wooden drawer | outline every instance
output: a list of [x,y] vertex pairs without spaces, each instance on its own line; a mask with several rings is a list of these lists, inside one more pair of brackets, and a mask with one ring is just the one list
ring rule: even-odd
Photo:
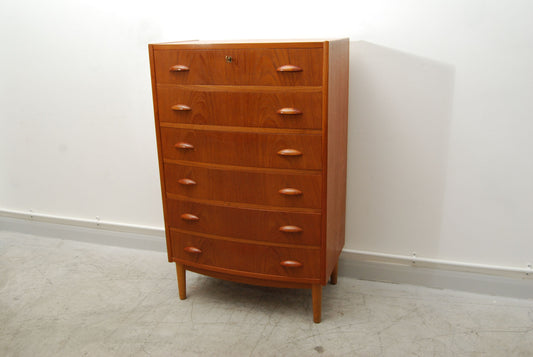
[[269,92],[219,91],[193,90],[168,86],[160,86],[157,90],[159,117],[160,122],[251,127],[310,129],[321,129],[322,107],[322,91],[300,92],[285,92],[275,93]]
[[248,209],[197,203],[188,201],[167,199],[168,223],[170,227],[193,232],[260,241],[293,244],[320,246],[320,229],[321,217],[319,213],[308,213],[286,212],[267,210]]
[[294,248],[269,246],[206,238],[182,233],[171,230],[172,251],[174,259],[203,268],[214,267],[239,271],[269,275],[302,278],[320,278],[320,249],[304,248]]
[[[161,127],[161,143],[164,158],[170,159],[219,164],[256,167],[304,169],[321,169],[321,135],[311,134],[282,134],[235,132],[227,132],[207,130],[195,130]],[[296,150],[300,155],[284,154],[286,150]]]
[[[321,174],[289,174],[269,173],[256,171],[228,170],[213,168],[199,167],[164,163],[165,184],[167,193],[177,194],[191,198],[227,202],[234,202],[281,207],[320,208],[321,204]],[[279,190],[294,189],[299,190],[300,194],[290,191],[282,191],[290,194],[282,194]]]
[[323,53],[321,48],[277,49],[268,48],[248,49],[229,49],[196,50],[190,49],[179,50],[173,49],[154,51],[156,82],[162,83],[209,85],[259,85],[322,86],[322,73]]

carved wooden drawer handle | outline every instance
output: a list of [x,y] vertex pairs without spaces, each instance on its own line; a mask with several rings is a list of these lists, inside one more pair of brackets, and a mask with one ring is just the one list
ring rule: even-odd
[[203,252],[200,249],[192,246],[188,246],[190,247],[185,247],[184,250],[185,252],[193,254],[200,254]]
[[194,146],[191,144],[184,142],[179,142],[175,144],[175,147],[179,149],[190,150],[194,149]]
[[172,110],[177,111],[190,111],[191,109],[192,108],[184,104],[176,104],[171,107]]
[[178,181],[179,184],[188,186],[192,185],[196,185],[196,181],[187,178],[183,178],[179,180]]
[[185,213],[180,216],[181,218],[182,219],[188,221],[198,221],[199,219],[199,217],[195,215],[189,213]]
[[294,65],[290,65],[284,65],[277,68],[277,71],[280,72],[301,72],[302,70],[302,68]]
[[298,233],[303,231],[303,229],[297,226],[296,226],[286,225],[288,226],[283,226],[279,228],[279,231],[287,233]]
[[288,108],[282,108],[278,110],[277,111],[278,114],[285,115],[297,115],[302,114],[302,111],[296,108],[292,108],[286,107]]
[[281,156],[301,156],[302,154],[302,152],[298,150],[292,149],[284,149],[277,152],[277,154]]
[[185,72],[189,71],[189,67],[188,67],[184,65],[174,65],[169,68],[170,73],[171,72]]
[[291,260],[281,261],[280,265],[287,268],[298,268],[303,266],[304,265],[300,262]]
[[281,194],[291,196],[301,195],[302,193],[303,192],[299,190],[294,188],[284,188],[277,191]]

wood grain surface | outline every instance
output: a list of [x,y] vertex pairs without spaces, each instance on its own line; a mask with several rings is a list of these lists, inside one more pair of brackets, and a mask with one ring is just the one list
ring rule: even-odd
[[[273,168],[310,169],[321,169],[321,135],[274,134],[245,132],[224,132],[212,130],[195,130],[161,127],[161,144],[164,158],[187,161],[243,166]],[[298,150],[303,154],[299,156],[281,156],[277,152],[287,149]],[[194,146],[194,150],[175,148],[178,143],[184,143]]]
[[[203,233],[249,240],[261,241],[266,244],[273,243],[282,243],[296,245],[305,245],[320,246],[320,214],[316,213],[284,212],[285,211],[251,209],[231,207],[221,205],[205,204],[183,200],[168,199],[167,204],[169,215],[169,225],[174,228],[195,233]],[[191,216],[197,217],[197,219],[191,218]]]
[[[219,201],[249,203],[267,206],[287,207],[320,208],[321,202],[320,198],[321,190],[321,174],[289,174],[281,175],[277,173],[252,172],[237,170],[229,170],[173,164],[165,164],[164,173],[166,180],[167,192],[193,198]],[[287,188],[299,189],[303,193],[299,195],[283,195],[278,191]],[[184,179],[195,181],[194,185],[181,184],[177,182]]]
[[[242,91],[221,92],[205,90],[189,90],[178,87],[161,86],[158,90],[158,103],[160,122],[193,124],[220,125],[250,127],[277,128],[321,129],[321,120],[322,116],[321,109],[321,91],[309,92],[281,92],[277,93],[247,92],[245,87]],[[189,107],[191,110],[175,110],[174,107],[179,105]]]
[[[155,69],[158,83],[191,84],[210,84],[215,85],[220,84],[243,85],[285,85],[289,86],[300,85],[310,86],[315,85],[320,85],[322,81],[322,52],[321,48],[255,49],[240,49],[229,48],[213,50],[155,50]],[[297,72],[278,72],[278,68],[287,65],[298,66],[302,70]],[[186,71],[174,71],[175,66],[184,66],[190,69]],[[232,56],[232,63],[226,63],[226,56]]]
[[[175,258],[200,267],[217,267],[234,270],[271,275],[305,278],[318,278],[320,268],[315,262],[319,257],[319,250],[307,248],[292,248],[260,245],[200,237],[194,235],[176,232],[171,230],[172,241]],[[280,263],[286,261],[297,261],[300,266],[285,266]],[[202,252],[189,252],[194,249]]]

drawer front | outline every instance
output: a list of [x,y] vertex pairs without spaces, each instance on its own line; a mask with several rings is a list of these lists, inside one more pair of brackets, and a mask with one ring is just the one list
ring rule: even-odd
[[167,192],[191,198],[227,202],[233,202],[282,207],[320,208],[321,202],[321,174],[283,174],[246,171],[199,167],[165,163],[164,167],[165,177],[165,184]]
[[160,86],[158,90],[158,109],[160,122],[250,127],[308,129],[321,129],[322,105],[321,92],[303,92],[293,93],[283,92],[279,93],[235,92],[191,90],[176,87]]
[[240,271],[270,275],[300,278],[320,278],[320,263],[319,249],[276,247],[205,238],[171,231],[172,250],[175,259],[196,264],[202,267],[216,267]]
[[167,199],[168,221],[170,227],[197,233],[211,234],[242,239],[281,243],[320,246],[320,213],[300,213],[238,208],[225,206],[211,205],[179,200]]
[[323,61],[321,48],[305,49],[235,49],[230,48],[226,49],[200,50],[154,50],[156,79],[158,83],[209,85],[265,85],[298,86],[322,86],[322,65]]
[[170,159],[209,163],[255,167],[305,169],[321,169],[321,135],[308,134],[304,135],[294,134],[279,134],[211,131],[207,130],[193,130],[161,127],[161,134],[162,149],[164,158]]

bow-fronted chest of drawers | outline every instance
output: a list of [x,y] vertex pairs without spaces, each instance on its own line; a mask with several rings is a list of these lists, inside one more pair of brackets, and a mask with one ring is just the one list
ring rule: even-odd
[[176,263],[180,299],[186,299],[185,274],[187,270],[223,279],[258,285],[294,288],[309,288],[312,292],[314,322],[320,322],[322,286],[329,281],[336,284],[338,259],[344,243],[349,45],[348,39],[333,40],[283,41],[224,41],[216,42],[192,41],[149,45],[156,130],[168,256],[169,261]]

